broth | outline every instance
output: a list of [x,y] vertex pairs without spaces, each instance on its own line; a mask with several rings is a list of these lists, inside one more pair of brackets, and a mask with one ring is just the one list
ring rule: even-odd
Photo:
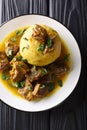
[[[0,74],[0,82],[3,84],[6,89],[7,89],[13,94],[19,97],[23,97],[18,93],[18,89],[13,86],[12,85],[10,80],[4,80],[1,78],[2,76],[1,77],[2,73],[1,71]],[[0,44],[0,51],[4,50],[3,51],[5,50],[5,42],[13,37],[16,37],[17,39],[15,42],[15,44],[19,44],[20,42],[20,38],[21,40],[22,35],[17,36],[14,30],[13,32],[12,32],[6,36]],[[63,40],[62,39],[62,43],[61,46],[62,44],[62,49],[60,57],[61,60],[61,56],[62,58],[64,54],[70,54],[69,50],[68,49],[68,48]],[[62,88],[58,85],[57,80],[56,78],[55,83],[55,89],[47,94],[46,96],[50,96],[51,95],[55,92],[59,90],[58,89]],[[69,71],[68,73],[64,75],[60,78],[63,82],[63,85],[66,80],[69,74]],[[69,59],[66,64],[70,67],[68,68],[71,68],[71,65],[70,56]],[[18,29],[18,31],[23,31],[21,30],[26,29],[29,27],[23,27],[25,28]]]

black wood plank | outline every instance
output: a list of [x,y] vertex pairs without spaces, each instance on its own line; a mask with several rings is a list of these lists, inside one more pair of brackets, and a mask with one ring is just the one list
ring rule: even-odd
[[[58,0],[50,0],[49,11],[49,15],[54,18],[58,21],[65,25],[72,33],[76,39],[80,48],[82,57],[82,70],[80,79],[74,91],[65,102],[58,107],[51,111],[50,116],[50,129],[53,130],[53,129],[58,130],[84,130],[82,129],[86,130],[86,114],[87,110],[85,105],[83,105],[81,104],[86,104],[86,100],[85,102],[84,101],[86,98],[86,89],[87,71],[87,50],[87,29],[87,25],[86,4],[86,0],[82,1],[76,0],[69,0],[71,1],[65,0],[64,1]],[[52,123],[53,121],[54,123],[54,124]]]
[[[51,111],[51,115],[50,120],[51,118],[50,126],[50,130],[54,130],[52,129],[57,130],[86,130],[86,107],[84,102],[83,104],[74,110],[70,112],[66,112],[63,107],[60,109],[54,109],[54,111]],[[54,123],[51,122],[55,121],[54,122]]]

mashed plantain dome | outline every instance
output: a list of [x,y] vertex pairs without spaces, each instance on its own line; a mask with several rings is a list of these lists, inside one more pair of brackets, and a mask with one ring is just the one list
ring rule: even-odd
[[37,25],[33,25],[28,28],[25,32],[20,41],[20,52],[21,56],[25,59],[27,59],[28,63],[33,65],[40,66],[44,66],[49,64],[53,62],[60,56],[61,50],[61,41],[59,36],[57,32],[51,28],[47,26],[43,25],[39,25],[35,24]]

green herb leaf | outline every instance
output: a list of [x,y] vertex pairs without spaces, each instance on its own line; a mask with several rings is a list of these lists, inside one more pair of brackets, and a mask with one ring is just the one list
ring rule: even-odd
[[25,83],[25,81],[21,81],[20,84],[21,87],[24,87]]
[[41,43],[37,49],[39,51],[43,51],[44,49],[44,45],[42,44]]
[[28,86],[27,89],[28,90],[32,92],[33,90],[34,89],[30,86]]
[[12,37],[11,40],[13,42],[17,41],[17,38],[16,37]]
[[20,61],[22,60],[22,56],[20,56],[16,57],[17,60]]
[[42,89],[46,87],[43,83],[40,87],[40,89]]
[[42,75],[46,75],[47,74],[47,70],[44,68],[40,69],[42,70]]
[[47,47],[50,48],[52,47],[53,43],[51,39],[49,37],[47,40]]
[[23,59],[21,60],[25,63],[27,63],[27,59]]
[[26,30],[27,29],[23,29],[17,34],[19,36],[23,35]]
[[61,88],[63,85],[63,84],[62,80],[58,80],[58,84]]
[[14,82],[13,86],[14,84],[14,87],[19,88],[20,88],[20,83],[18,82]]
[[15,56],[13,60],[16,61],[21,61],[22,60],[22,56],[17,56],[16,58]]
[[27,41],[28,41],[28,40],[25,36],[23,39]]
[[63,58],[64,61],[68,61],[69,59],[70,54],[65,54]]
[[5,71],[4,73],[3,71],[1,76],[3,80],[7,80],[6,79]]
[[48,91],[52,91],[55,87],[55,83],[51,82],[53,83],[49,83],[47,84],[48,86]]
[[6,80],[9,80],[10,78],[10,76],[6,76]]
[[24,51],[24,49],[29,49],[29,45],[27,45],[27,46],[22,48],[22,51]]
[[19,67],[23,67],[23,64],[18,64]]
[[10,79],[9,75],[8,77],[5,72],[4,73],[3,71],[1,76],[3,80],[9,80]]
[[23,52],[26,47],[23,47],[22,49],[22,53]]
[[21,32],[19,30],[15,30],[16,35],[17,35]]

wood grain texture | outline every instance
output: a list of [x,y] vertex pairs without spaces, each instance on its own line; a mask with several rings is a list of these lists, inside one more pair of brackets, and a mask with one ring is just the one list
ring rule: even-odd
[[17,0],[2,0],[2,15],[1,17],[2,23],[14,17],[25,14],[30,14],[34,13],[37,14],[41,14],[49,16],[55,19],[65,25],[72,33],[76,39],[78,43],[78,45],[81,51],[82,59],[82,70],[81,74],[80,79],[76,87],[76,88],[66,101],[51,110],[42,112],[33,113],[29,112],[29,113],[16,110],[10,107],[2,102],[0,102],[0,130],[86,130],[87,128],[87,98],[86,89],[87,71],[87,4],[86,0],[21,0],[23,1]]

